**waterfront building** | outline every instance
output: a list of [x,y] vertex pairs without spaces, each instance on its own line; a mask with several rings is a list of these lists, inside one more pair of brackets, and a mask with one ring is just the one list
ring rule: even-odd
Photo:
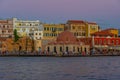
[[118,29],[112,28],[110,28],[103,30],[111,33],[114,34],[114,37],[118,37],[118,33],[119,33]]
[[[17,18],[13,18],[14,28],[15,29],[17,30],[19,36],[21,37],[28,36],[33,38],[34,39],[38,38],[36,39],[38,39],[42,37],[43,37],[42,34],[43,34],[42,30],[43,32],[43,28],[42,23],[38,20],[32,20],[34,21],[28,20],[18,20]],[[37,33],[41,35],[34,35],[36,34],[37,34]]]
[[75,37],[76,36],[78,38],[82,37],[86,37],[87,35],[86,31],[87,33],[87,24],[82,20],[68,20],[67,23],[66,27],[69,31],[73,33]]
[[60,33],[56,40],[55,40],[51,42],[50,42],[46,45],[44,51],[45,49],[48,53],[52,53],[50,52],[58,54],[62,53],[66,53],[71,54],[69,53],[75,54],[84,52],[89,53],[90,47],[89,45],[85,45],[84,43],[79,41],[74,35],[73,33],[68,31],[63,31],[65,32]]
[[99,31],[100,28],[98,24],[94,22],[86,22],[87,26],[87,30],[86,34],[87,32],[87,37],[91,37],[91,33],[92,34]]
[[[66,24],[43,24],[44,29],[43,34],[43,38],[41,42],[42,42],[42,46],[46,46],[50,41],[52,41],[56,40],[57,36],[62,32],[64,31],[65,25]],[[43,48],[42,49],[43,51]]]
[[103,37],[109,37],[107,36],[114,37],[118,37],[118,29],[110,28],[96,32],[90,35],[94,36]]
[[10,19],[6,19],[8,20],[0,20],[0,38],[5,38],[14,37],[13,34],[13,21]]
[[65,24],[43,24],[44,29],[43,34],[43,38],[46,39],[55,39],[60,33],[64,31]]
[[91,35],[95,37],[114,37],[114,34],[107,31],[101,30],[103,31],[99,31],[92,34]]
[[99,31],[99,27],[97,23],[93,22],[89,22],[81,20],[68,20],[65,28],[66,29],[73,33],[75,37],[76,35],[77,38],[84,37],[90,37],[92,33]]
[[[110,37],[110,35],[108,37],[102,37],[94,36],[96,37],[91,37],[87,38],[89,37],[83,38],[78,38],[82,43],[83,41],[86,45],[90,45],[91,50],[93,48],[94,48],[99,51],[107,50],[111,50],[115,51],[116,50],[120,50],[120,38],[118,37]],[[106,36],[106,34],[104,35]],[[106,52],[106,54],[107,54],[107,53]]]
[[12,37],[10,38],[14,37],[13,32],[13,21],[11,19],[7,19],[5,20],[0,20],[0,51],[2,51],[3,45],[3,44],[6,39]]

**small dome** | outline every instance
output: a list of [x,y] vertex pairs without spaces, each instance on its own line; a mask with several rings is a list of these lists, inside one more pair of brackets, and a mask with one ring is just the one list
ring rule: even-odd
[[63,31],[65,32],[60,33],[58,37],[57,38],[57,42],[76,42],[77,40],[77,39],[72,32],[67,31]]

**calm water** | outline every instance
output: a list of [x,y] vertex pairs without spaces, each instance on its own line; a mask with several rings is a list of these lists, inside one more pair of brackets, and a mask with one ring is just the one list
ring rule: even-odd
[[63,58],[59,57],[0,57],[0,80],[120,80],[120,57],[68,57],[70,58],[66,57]]

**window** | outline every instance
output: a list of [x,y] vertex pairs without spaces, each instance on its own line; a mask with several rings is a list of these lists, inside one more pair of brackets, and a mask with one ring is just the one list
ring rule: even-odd
[[21,26],[21,23],[18,25]]
[[54,52],[56,52],[56,46],[54,46]]
[[44,29],[46,32],[46,27]]
[[36,34],[37,36],[37,33]]
[[75,29],[75,26],[72,26],[72,29]]
[[66,47],[66,52],[68,52],[68,47]]
[[50,47],[48,45],[47,49],[48,53],[50,51]]
[[79,46],[77,49],[79,53]]
[[3,25],[3,28],[5,28],[5,25]]
[[84,51],[85,49],[85,53],[87,51],[85,47]]
[[62,52],[62,47],[60,47],[60,52]]
[[112,40],[112,44],[114,44],[114,40]]
[[47,31],[49,31],[49,27],[47,27]]

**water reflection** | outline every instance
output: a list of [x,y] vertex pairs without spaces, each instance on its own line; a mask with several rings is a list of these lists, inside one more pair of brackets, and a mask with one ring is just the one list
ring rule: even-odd
[[68,58],[68,57],[63,58],[55,57],[0,57],[0,80],[119,80],[120,76],[120,57],[72,57]]

